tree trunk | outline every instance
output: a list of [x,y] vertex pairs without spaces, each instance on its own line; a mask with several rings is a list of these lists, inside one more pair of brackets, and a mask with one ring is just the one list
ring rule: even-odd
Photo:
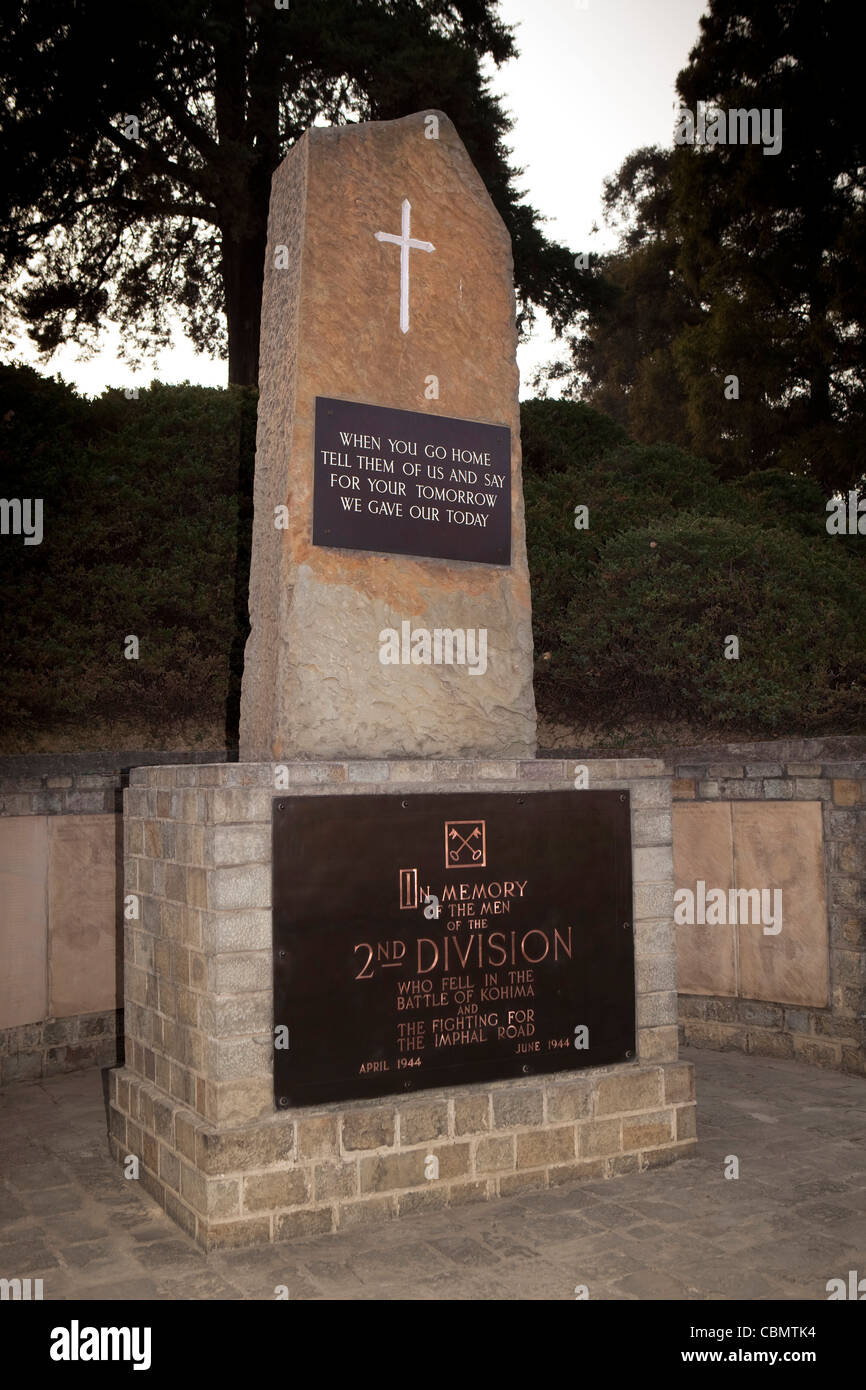
[[259,344],[266,232],[264,227],[256,235],[234,238],[230,229],[224,230],[222,238],[222,269],[227,321],[230,385],[258,386]]

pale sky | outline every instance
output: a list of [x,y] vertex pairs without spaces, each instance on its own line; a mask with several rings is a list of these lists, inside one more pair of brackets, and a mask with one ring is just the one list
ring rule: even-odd
[[[516,123],[509,138],[515,164],[525,170],[521,183],[530,202],[547,218],[545,234],[580,251],[608,249],[615,241],[602,222],[602,183],[632,150],[645,145],[671,145],[673,132],[674,82],[698,36],[698,21],[706,6],[705,0],[501,0],[500,13],[507,24],[517,26],[516,40],[520,56],[495,73],[493,86]],[[78,361],[78,348],[62,348],[46,363],[23,341],[15,355],[48,374],[59,373],[87,395],[99,394],[106,386],[147,385],[154,376],[167,384],[182,381],[219,386],[227,384],[227,364],[198,354],[179,333],[173,346],[137,375],[117,357],[117,331],[105,330],[103,349],[88,362]],[[535,369],[555,356],[554,339],[541,315],[532,339],[517,350],[524,396]],[[594,221],[600,226],[599,235],[589,236]]]

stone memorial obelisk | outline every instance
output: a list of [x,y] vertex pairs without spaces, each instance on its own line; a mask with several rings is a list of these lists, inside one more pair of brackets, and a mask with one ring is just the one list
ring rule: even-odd
[[[509,235],[450,120],[443,113],[421,113],[401,120],[309,130],[274,173],[263,298],[249,638],[245,655],[240,732],[240,759],[535,756],[531,611],[521,480],[514,286]],[[316,398],[388,408],[382,421],[374,411],[349,413],[331,438],[317,440]],[[466,429],[431,435],[423,416],[495,425],[499,455]],[[346,526],[340,548],[315,542],[314,512],[337,506]],[[440,644],[441,655],[459,657],[462,640],[477,660],[435,662],[435,631],[461,634]],[[452,539],[451,559],[424,552],[446,528]],[[478,561],[495,530],[505,543],[492,563]],[[383,631],[396,634],[394,660],[385,662]],[[402,535],[413,553],[396,553]]]
[[573,764],[535,756],[531,618],[521,483],[514,295],[509,238],[450,121],[431,111],[402,120],[308,131],[275,172],[266,252],[250,612],[241,715],[240,763],[132,769],[124,805],[125,1066],[112,1076],[110,1142],[113,1155],[205,1249],[289,1240],[415,1212],[651,1168],[691,1152],[696,1137],[692,1066],[678,1062],[670,776],[652,759]]

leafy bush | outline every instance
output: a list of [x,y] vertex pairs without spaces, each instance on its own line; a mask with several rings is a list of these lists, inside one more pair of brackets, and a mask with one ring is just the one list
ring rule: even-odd
[[570,471],[576,456],[586,459],[602,454],[617,444],[629,442],[628,434],[621,426],[607,416],[584,405],[568,401],[540,400],[523,402],[521,406],[521,431],[524,466],[530,474],[540,477],[550,473]]
[[[866,571],[861,550],[826,534],[824,500],[815,484],[772,470],[731,483],[720,482],[709,463],[671,446],[640,446],[618,440],[605,449],[586,418],[595,414],[585,406],[539,401],[523,411],[526,469],[524,481],[536,651],[536,687],[540,711],[555,719],[600,726],[631,718],[682,720],[722,732],[730,728],[762,734],[857,731],[866,715]],[[574,507],[589,506],[589,530],[574,529]],[[739,637],[740,660],[725,659],[725,637]],[[568,413],[574,415],[573,450],[567,455]]]
[[[208,732],[235,721],[245,626],[251,507],[250,496],[255,400],[251,392],[154,384],[134,401],[115,390],[88,404],[68,391],[47,390],[6,367],[0,377],[0,473],[3,495],[44,498],[44,539],[40,546],[24,546],[21,538],[4,537],[0,551],[0,597],[6,617],[0,649],[4,672],[2,715],[5,744],[21,748],[36,728],[86,728],[93,720],[126,722],[156,741],[172,722],[192,719]],[[124,659],[126,636],[139,637],[139,660]]]
[[[538,708],[554,718],[600,727],[627,718],[684,719],[707,730],[791,734],[858,730],[864,718],[866,541],[826,535],[823,498],[813,484],[774,469],[733,482],[721,482],[709,464],[672,446],[636,446],[615,423],[580,403],[534,400],[522,406],[525,499],[536,647]],[[121,727],[128,745],[176,746],[202,739],[236,741],[240,680],[246,631],[256,401],[254,392],[154,384],[133,401],[114,389],[93,402],[27,368],[0,367],[0,496],[44,498],[44,540],[26,547],[19,536],[0,537],[0,601],[2,608],[0,724],[5,751],[19,751],[46,734],[92,747]],[[740,661],[724,659],[724,638],[740,637]],[[139,637],[140,660],[124,659],[126,636]],[[574,529],[574,508],[589,507],[589,530]]]

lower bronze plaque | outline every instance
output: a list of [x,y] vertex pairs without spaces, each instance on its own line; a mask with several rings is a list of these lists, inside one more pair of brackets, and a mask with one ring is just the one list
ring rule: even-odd
[[615,791],[556,792],[293,797],[276,798],[273,813],[274,1072],[276,1103],[285,1107],[616,1063],[635,1055],[635,1001],[628,794]]

